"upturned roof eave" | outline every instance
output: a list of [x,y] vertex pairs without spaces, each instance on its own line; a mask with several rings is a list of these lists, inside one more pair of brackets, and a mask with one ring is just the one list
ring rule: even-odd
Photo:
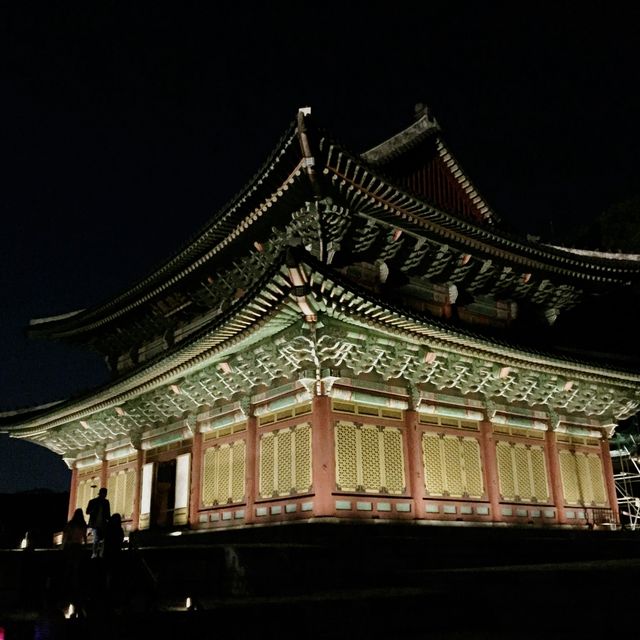
[[[274,169],[290,146],[297,142],[297,129],[293,123],[259,170],[245,186],[225,205],[213,216],[204,228],[195,234],[185,247],[142,280],[115,297],[102,304],[95,307],[49,317],[34,318],[29,321],[28,332],[31,337],[66,338],[83,331],[88,324],[107,317],[115,312],[139,306],[156,293],[174,282],[191,273],[216,244],[225,243],[229,236],[219,237],[222,225],[236,227],[247,214],[251,214],[258,206],[247,212],[243,207],[249,195],[266,207],[270,207],[273,194],[266,178]],[[296,157],[290,168],[289,177],[295,172],[302,158]]]
[[[488,248],[487,255],[494,254],[521,265],[526,261],[533,266],[537,264],[562,273],[572,271],[577,278],[592,279],[598,270],[604,279],[626,282],[632,278],[640,276],[640,262],[633,259],[614,259],[612,255],[594,252],[568,251],[561,247],[537,243],[492,227],[479,226],[440,209],[427,200],[406,191],[400,186],[390,183],[377,167],[365,162],[329,138],[324,138],[321,144],[326,157],[326,171],[347,182],[353,187],[360,189],[383,208],[397,214],[399,229],[413,218],[416,222],[414,232],[424,229],[431,231],[445,243],[453,241],[459,245],[477,249]],[[380,184],[390,187],[397,195],[393,198],[380,198],[381,188],[371,189],[373,178]],[[408,210],[416,210],[416,215],[406,215]]]
[[[280,308],[287,297],[287,282],[282,278],[281,269],[284,259],[284,254],[237,304],[185,341],[180,343],[124,376],[99,387],[86,391],[82,395],[36,407],[29,407],[13,412],[5,412],[6,418],[3,426],[0,420],[0,431],[16,437],[29,437],[21,434],[69,415],[68,422],[101,410],[107,405],[117,406],[122,398],[144,392],[163,382],[179,377],[189,370],[198,368],[210,351],[220,351],[238,344],[240,340],[249,341],[259,329],[275,319],[278,314],[273,309]],[[254,312],[253,316],[259,318],[256,323],[238,330],[239,319],[256,302],[263,306],[272,304],[271,313],[262,316]],[[277,304],[273,302],[273,288],[282,290],[281,300]],[[26,420],[12,420],[8,413],[14,413],[16,418],[26,416]],[[237,327],[228,331],[229,325]]]

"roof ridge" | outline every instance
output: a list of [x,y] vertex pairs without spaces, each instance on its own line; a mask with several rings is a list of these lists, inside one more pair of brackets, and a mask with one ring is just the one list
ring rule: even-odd
[[420,117],[413,123],[404,129],[378,144],[374,147],[360,154],[365,161],[373,165],[382,164],[400,155],[426,137],[440,131],[440,127],[436,119],[432,117],[427,107],[423,107]]

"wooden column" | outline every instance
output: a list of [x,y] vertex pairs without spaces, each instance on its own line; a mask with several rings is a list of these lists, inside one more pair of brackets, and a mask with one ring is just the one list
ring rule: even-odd
[[145,452],[142,448],[139,440],[138,442],[133,444],[137,450],[136,469],[136,488],[134,493],[134,497],[132,519],[132,525],[131,523],[132,530],[138,530],[139,526],[142,482],[142,471],[145,461]]
[[566,524],[564,490],[563,492],[557,444],[554,431],[549,430],[545,434],[545,439],[547,458],[549,469],[549,475],[551,482],[551,491],[553,500],[557,513],[557,521],[561,524]]
[[620,524],[620,516],[618,506],[612,463],[609,444],[605,435],[600,444],[603,468],[609,504],[614,516],[616,523]]
[[[78,484],[78,474],[77,467],[74,461],[71,468],[72,472],[69,496],[68,515],[68,519],[70,520],[74,512],[76,507]],[[83,510],[83,514],[86,504],[81,507]]]
[[[103,488],[107,489],[108,481],[108,462],[106,458],[106,452],[103,448],[103,450],[98,452],[102,463],[100,475],[100,487],[97,489]],[[107,499],[112,500],[113,496],[107,495]]]
[[424,506],[425,484],[423,458],[422,451],[421,432],[419,428],[419,416],[418,412],[412,409],[405,410],[405,420],[407,439],[408,463],[408,486],[414,505],[414,517],[418,519],[424,517]]
[[496,446],[495,439],[493,435],[493,427],[491,422],[487,420],[482,420],[480,424],[481,444],[483,452],[485,486],[485,490],[490,503],[491,516],[491,520],[495,522],[503,520],[500,507],[499,479],[496,452]]
[[313,503],[313,512],[315,516],[333,516],[335,512],[335,506],[332,493],[335,487],[334,454],[334,439],[331,421],[331,406],[329,396],[313,396],[312,405],[312,476],[314,496]]
[[258,477],[257,456],[258,441],[257,436],[258,420],[253,414],[253,407],[250,407],[247,412],[247,423],[245,447],[245,521],[248,525],[256,522],[255,503],[257,492],[257,481]]
[[191,528],[197,528],[199,523],[198,517],[201,498],[202,460],[203,462],[202,449],[203,435],[198,429],[197,424],[193,426],[194,432],[192,445],[189,504],[189,512],[188,521]]

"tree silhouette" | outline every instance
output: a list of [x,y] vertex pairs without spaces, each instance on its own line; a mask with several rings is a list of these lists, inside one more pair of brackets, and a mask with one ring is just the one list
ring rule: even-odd
[[629,253],[640,253],[640,194],[610,205],[591,223],[579,227],[568,234],[567,243],[583,248],[596,249],[603,251]]

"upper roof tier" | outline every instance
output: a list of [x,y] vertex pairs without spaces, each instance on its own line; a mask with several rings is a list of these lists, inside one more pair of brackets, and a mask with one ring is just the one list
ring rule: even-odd
[[291,246],[299,247],[322,263],[344,269],[357,264],[378,265],[383,281],[398,286],[454,286],[464,300],[489,298],[532,306],[549,319],[574,306],[587,294],[603,293],[640,280],[640,263],[631,257],[622,260],[593,253],[586,255],[517,238],[499,229],[499,221],[457,163],[443,141],[438,123],[423,109],[412,125],[366,152],[356,155],[314,124],[308,109],[302,109],[261,169],[233,199],[217,213],[186,247],[128,290],[98,306],[58,316],[31,320],[29,335],[84,343],[109,356],[114,371],[123,353],[130,353],[135,366],[141,344],[155,343],[156,352],[172,346],[230,307]]

